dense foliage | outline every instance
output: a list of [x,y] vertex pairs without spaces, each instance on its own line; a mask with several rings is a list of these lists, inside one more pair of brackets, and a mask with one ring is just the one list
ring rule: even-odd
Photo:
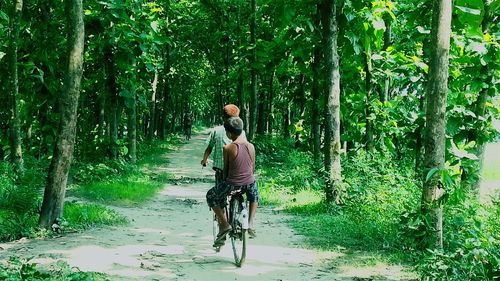
[[[389,159],[380,155],[371,155],[364,152],[353,153],[344,157],[344,178],[346,185],[347,199],[344,206],[325,208],[321,182],[312,180],[307,175],[311,173],[311,156],[308,152],[294,150],[292,140],[286,141],[275,139],[259,139],[257,143],[259,184],[264,204],[273,205],[276,210],[284,209],[299,215],[289,222],[300,233],[307,236],[310,246],[334,250],[345,249],[346,253],[352,250],[383,252],[390,257],[388,261],[398,263],[402,260],[413,263],[423,280],[492,280],[499,274],[498,269],[500,238],[498,234],[500,207],[497,194],[491,205],[478,204],[473,198],[469,198],[458,188],[449,196],[445,216],[445,238],[446,244],[444,250],[426,250],[421,248],[421,241],[425,236],[425,217],[418,212],[418,200],[421,195],[418,180],[413,170],[413,165],[403,160]],[[497,168],[500,163],[490,163]]]

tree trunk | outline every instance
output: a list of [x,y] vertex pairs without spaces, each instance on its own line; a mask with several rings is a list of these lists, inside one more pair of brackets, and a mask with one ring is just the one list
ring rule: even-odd
[[342,192],[341,188],[342,184],[341,174],[340,151],[341,147],[340,136],[340,81],[339,58],[337,48],[337,41],[338,31],[336,15],[336,1],[330,0],[323,0],[322,15],[324,46],[324,54],[326,78],[327,108],[325,119],[325,170],[327,174],[327,178],[325,186],[326,202],[339,204],[342,203]]
[[10,33],[8,54],[9,62],[9,89],[10,93],[9,97],[10,101],[10,111],[11,111],[9,123],[9,128],[10,136],[9,140],[10,144],[10,158],[11,162],[14,166],[16,176],[22,176],[24,172],[24,168],[21,144],[22,144],[20,128],[20,121],[18,99],[19,92],[18,79],[18,58],[17,58],[20,23],[22,13],[23,1],[21,0],[16,0],[12,11],[10,23]]
[[256,131],[257,115],[257,105],[258,101],[257,90],[257,75],[255,67],[256,59],[256,0],[251,0],[251,8],[250,31],[250,36],[251,54],[250,58],[251,72],[250,74],[251,78],[251,83],[250,106],[249,131],[248,138],[250,142],[252,140]]
[[286,102],[285,102],[284,106],[283,119],[283,133],[282,131],[283,137],[284,139],[288,139],[290,135],[289,136],[290,118],[290,104]]
[[265,134],[266,121],[268,114],[266,109],[267,109],[268,98],[267,98],[269,93],[265,91],[260,91],[260,95],[258,101],[258,105],[257,126],[257,134],[261,135]]
[[452,0],[434,0],[431,37],[431,52],[429,68],[429,87],[426,99],[426,123],[424,169],[424,177],[422,200],[422,209],[423,213],[429,216],[431,223],[431,230],[436,233],[432,238],[435,247],[442,248],[443,244],[442,230],[443,216],[443,211],[440,200],[444,192],[443,186],[438,171],[427,180],[425,180],[432,169],[444,170],[445,154],[446,104],[447,106],[449,54],[451,26],[452,4]]
[[272,70],[269,87],[269,98],[268,103],[269,109],[269,113],[267,121],[267,132],[272,136],[275,119],[274,121],[274,80],[275,72],[276,71]]
[[231,44],[229,36],[227,36],[225,44],[224,65],[225,63],[224,74],[225,79],[224,82],[224,90],[225,96],[226,98],[230,97],[230,82],[229,78],[230,60],[230,55],[232,52],[230,45]]
[[[240,109],[240,116],[244,123],[244,129],[247,133],[249,129],[248,119],[247,121],[248,115],[245,104],[244,86],[243,73],[243,65],[241,61],[238,65],[238,74],[237,89],[238,105]],[[238,1],[237,20],[238,51],[238,57],[241,58],[244,56],[243,52],[241,49],[242,43],[242,39],[243,35],[241,31],[241,1]]]
[[149,124],[147,138],[150,142],[154,137],[156,126],[156,110],[157,112],[156,102],[158,78],[158,72],[159,71],[155,70],[154,78],[152,84],[151,83],[152,89],[152,94],[150,108],[149,120]]
[[115,64],[113,52],[113,47],[109,44],[105,49],[104,54],[104,58],[106,77],[106,86],[109,98],[109,111],[108,115],[109,129],[108,133],[109,137],[109,147],[110,157],[114,159],[118,158],[118,124],[120,119],[118,113],[119,99],[116,82]]
[[98,128],[98,138],[99,146],[101,149],[101,144],[103,140],[105,134],[106,116],[106,104],[107,96],[106,94],[102,94],[97,98],[99,99],[98,108],[99,123]]
[[165,74],[163,79],[164,83],[162,88],[163,90],[163,102],[162,109],[163,107],[162,118],[162,125],[160,129],[160,139],[164,140],[165,139],[166,131],[168,123],[168,108],[169,110],[168,104],[169,104],[171,100],[170,85],[170,66],[171,68],[170,61],[170,47],[168,44],[166,47],[165,56],[164,58],[166,62],[166,69]]
[[129,94],[126,99],[127,100],[126,105],[128,126],[127,127],[128,151],[128,155],[130,163],[135,163],[137,158],[137,109],[136,88],[135,84],[137,80],[137,75],[136,77],[137,69],[137,65],[135,59],[129,64],[132,70],[129,78],[131,82],[127,83]]
[[65,92],[60,98],[61,119],[59,125],[59,132],[55,146],[54,153],[49,169],[39,221],[39,225],[46,228],[50,227],[59,218],[63,215],[64,200],[68,174],[72,159],[74,147],[76,128],[78,101],[83,70],[84,32],[84,26],[82,0],[66,0],[66,4],[68,47],[68,68],[65,80]]
[[[386,51],[392,43],[392,19],[389,15],[384,18],[386,28],[384,32],[384,43],[383,50]],[[380,101],[383,103],[389,99],[390,83],[390,77],[391,76],[387,75],[384,82],[384,86],[380,96]]]
[[136,93],[135,89],[131,89],[132,95],[129,100],[127,111],[128,123],[127,133],[128,141],[128,153],[129,159],[131,163],[135,163],[137,158],[137,124],[136,119],[137,121],[136,104]]
[[[470,188],[475,194],[478,200],[479,198],[479,191],[482,179],[481,176],[483,167],[485,144],[484,142],[480,140],[480,136],[485,133],[476,128],[471,131],[469,135],[469,142],[473,141],[476,142],[475,154],[478,158],[478,163],[474,166],[474,170],[468,172],[473,175],[468,183]],[[482,77],[486,77],[485,81],[485,85],[489,85],[482,89],[475,103],[475,113],[477,120],[487,120],[486,108],[486,104],[491,101],[491,97],[488,92],[494,84],[493,81],[494,74],[492,73],[490,65],[486,64],[481,67],[480,73]],[[483,34],[488,34],[491,21],[491,13],[490,9],[491,1],[484,1],[484,15],[482,23],[482,28]],[[468,175],[464,173],[462,179],[465,181]],[[484,122],[486,121],[479,121]]]
[[[320,104],[319,100],[320,94],[320,90],[319,86],[320,76],[321,45],[317,44],[314,48],[313,60],[312,67],[313,76],[311,92],[312,98],[311,123],[312,130],[311,131],[311,136],[313,143],[313,161],[315,169],[319,169],[321,162],[321,150],[320,121]],[[320,28],[320,23],[321,15],[320,10],[320,6],[318,3],[317,7],[317,11],[314,22],[315,25],[316,35],[319,39],[321,35],[317,32]],[[320,42],[318,39],[317,42]]]
[[[418,175],[421,170],[422,152],[422,133],[424,130],[424,123],[419,123],[417,128],[415,132],[416,141],[415,154],[415,173]],[[423,96],[419,98],[419,112],[422,112],[424,109],[424,98]]]
[[372,80],[372,73],[373,69],[372,68],[371,55],[370,51],[365,51],[364,60],[365,58],[365,67],[364,65],[366,76],[365,82],[366,100],[365,108],[366,124],[366,147],[369,152],[373,149],[374,130],[373,125],[373,120],[371,120],[372,110],[371,102],[373,89]]

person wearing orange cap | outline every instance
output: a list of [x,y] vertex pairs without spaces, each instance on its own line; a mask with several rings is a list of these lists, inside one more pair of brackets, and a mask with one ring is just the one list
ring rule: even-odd
[[[224,165],[223,160],[223,150],[224,146],[232,142],[226,135],[226,131],[223,125],[221,125],[214,128],[211,132],[209,136],[206,141],[207,146],[204,153],[203,158],[201,161],[201,165],[205,167],[207,164],[209,156],[212,155],[213,165],[213,169],[215,172],[215,179],[216,185],[222,182],[223,176]],[[227,121],[230,117],[239,117],[240,109],[236,105],[232,104],[226,104],[223,109],[223,122]],[[240,137],[246,139],[246,136],[243,130]]]
[[248,232],[250,238],[254,238],[256,235],[253,221],[256,214],[259,198],[259,192],[256,180],[254,175],[255,167],[255,148],[246,138],[242,138],[241,134],[243,130],[243,121],[238,117],[231,117],[225,121],[224,125],[227,137],[233,142],[223,147],[224,171],[224,181],[210,189],[207,193],[206,197],[208,205],[214,212],[217,218],[219,225],[219,231],[212,247],[220,247],[225,244],[226,235],[232,228],[228,222],[223,208],[227,205],[226,197],[231,191],[238,190],[244,192],[249,203],[249,214],[248,221],[249,225]]

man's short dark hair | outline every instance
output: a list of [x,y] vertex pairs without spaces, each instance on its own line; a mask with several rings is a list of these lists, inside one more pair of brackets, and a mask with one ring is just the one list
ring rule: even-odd
[[224,128],[228,131],[238,136],[242,133],[243,129],[243,122],[241,118],[237,117],[229,117],[224,124]]

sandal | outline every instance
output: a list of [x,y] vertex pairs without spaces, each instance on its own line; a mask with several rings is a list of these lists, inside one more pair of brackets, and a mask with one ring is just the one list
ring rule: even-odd
[[221,239],[223,240],[218,242],[216,241],[214,242],[213,247],[215,248],[219,248],[225,245],[226,238],[224,235],[224,239]]
[[256,238],[256,233],[255,229],[251,229],[249,228],[248,230],[249,238],[254,239],[252,238]]
[[219,247],[225,244],[226,236],[232,229],[232,228],[230,225],[229,228],[222,230],[221,230],[217,236],[217,237],[214,242],[213,247]]

